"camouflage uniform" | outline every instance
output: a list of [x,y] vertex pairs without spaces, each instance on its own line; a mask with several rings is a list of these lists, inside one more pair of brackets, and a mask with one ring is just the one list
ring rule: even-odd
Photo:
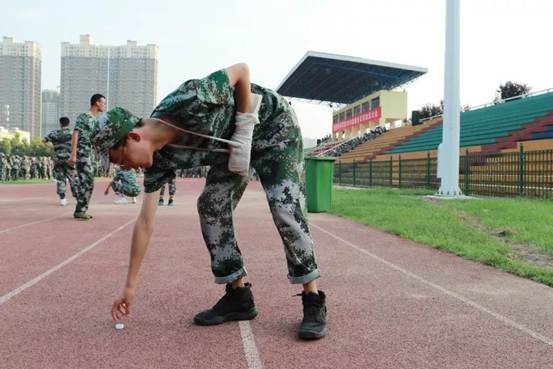
[[24,156],[22,161],[21,172],[21,178],[24,179],[30,179],[31,159],[29,156]]
[[20,159],[18,155],[12,155],[10,159],[11,163],[10,164],[11,168],[10,175],[11,180],[18,180],[19,178],[20,163]]
[[140,193],[140,187],[137,182],[136,177],[134,170],[127,170],[117,169],[114,177],[112,181],[111,186],[115,193],[119,195],[124,195],[130,197],[137,197]]
[[[313,243],[306,219],[304,189],[304,171],[302,137],[295,113],[286,100],[271,90],[252,84],[252,92],[263,96],[259,117],[260,124],[256,125],[253,136],[251,164],[258,173],[267,197],[273,219],[283,241],[288,268],[288,277],[291,283],[306,283],[320,277],[313,249]],[[203,236],[211,257],[211,264],[216,283],[227,283],[247,275],[234,233],[233,212],[247,185],[249,178],[237,175],[227,170],[228,154],[206,150],[226,148],[226,144],[190,135],[184,134],[179,144],[193,146],[201,150],[182,149],[166,146],[154,154],[154,165],[146,170],[144,180],[145,192],[154,192],[175,176],[175,168],[189,168],[210,165],[204,189],[197,202]],[[152,114],[154,118],[165,119],[182,128],[204,134],[229,139],[234,131],[234,116],[236,112],[234,89],[230,84],[226,72],[222,70],[214,73],[201,80],[189,80],[168,96],[158,105]]]
[[[54,162],[53,175],[56,182],[56,192],[61,199],[65,198],[66,187],[66,183],[68,180],[73,196],[76,197],[76,194],[74,186],[75,170],[66,162],[70,159],[71,153],[71,142],[72,136],[70,128],[60,128],[51,132],[44,138],[44,142],[51,142],[54,146]],[[41,170],[41,175],[46,176],[47,174],[47,164],[46,159],[41,158],[40,163],[43,168]]]
[[[169,196],[173,197],[175,195],[176,191],[176,182],[175,178],[173,178],[169,180],[168,184]],[[165,185],[161,186],[160,194],[160,198],[162,198],[164,196],[165,192]]]
[[79,132],[79,137],[77,145],[76,176],[75,174],[75,191],[77,202],[74,215],[81,215],[87,212],[94,185],[94,167],[92,162],[93,156],[90,139],[96,128],[96,119],[88,113],[82,113],[77,117],[74,129]]
[[0,181],[7,181],[8,179],[8,160],[5,154],[4,153],[0,153]]

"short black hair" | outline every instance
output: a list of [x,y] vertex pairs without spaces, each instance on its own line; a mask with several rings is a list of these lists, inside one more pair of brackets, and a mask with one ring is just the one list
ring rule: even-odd
[[[116,149],[120,147],[122,147],[126,145],[128,139],[128,135],[126,135],[118,141],[111,149]],[[139,128],[145,125],[143,119],[140,119],[135,125],[133,128]]]
[[105,96],[104,96],[100,94],[95,94],[91,97],[90,102],[90,106],[96,105],[95,104],[96,102],[103,98],[105,99]]
[[63,127],[65,127],[69,125],[70,123],[70,119],[67,117],[61,117],[59,120],[60,125]]

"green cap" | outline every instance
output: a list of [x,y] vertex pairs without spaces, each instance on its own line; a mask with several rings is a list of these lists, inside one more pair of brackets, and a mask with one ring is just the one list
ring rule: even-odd
[[102,162],[109,164],[109,150],[113,147],[124,137],[131,131],[140,120],[141,119],[134,115],[129,111],[120,107],[115,107],[99,117],[96,133],[92,138],[92,143],[100,155],[100,158]]
[[133,129],[140,119],[128,110],[118,107],[116,107],[103,114],[98,118],[98,128],[95,135],[92,138],[92,143],[99,152],[108,151],[114,146]]

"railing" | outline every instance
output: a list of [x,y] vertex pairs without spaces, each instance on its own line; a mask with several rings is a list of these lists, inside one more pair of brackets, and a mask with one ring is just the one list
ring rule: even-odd
[[[459,177],[459,185],[464,194],[469,195],[502,196],[524,196],[542,198],[553,198],[553,150],[525,151],[521,145],[519,152],[497,153],[471,153],[467,150],[460,156]],[[401,155],[392,157],[388,160],[375,160],[347,163],[335,162],[334,183],[339,185],[361,187],[381,186],[390,187],[417,188],[427,188],[438,189],[441,180],[436,177],[438,159],[427,154],[427,158],[417,159],[402,159]]]
[[[471,107],[466,111],[471,111],[484,108],[493,106],[513,100],[517,100],[523,98],[534,96],[551,92],[553,92],[553,88],[549,88],[547,89],[541,90],[534,92],[515,96],[505,99],[500,99],[490,102],[472,107]],[[426,121],[442,116],[442,114],[438,114],[433,116],[420,119],[421,124]]]

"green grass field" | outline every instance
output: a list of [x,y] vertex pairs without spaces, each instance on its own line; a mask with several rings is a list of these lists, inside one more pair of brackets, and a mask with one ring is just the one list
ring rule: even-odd
[[358,189],[335,188],[333,194],[333,205],[330,213],[383,230],[389,233],[449,252],[465,258],[483,263],[553,287],[553,202],[545,200],[482,198],[471,200],[437,200],[427,199],[424,195],[432,194],[433,190],[393,189],[386,188]]
[[30,184],[38,184],[51,183],[54,181],[51,179],[28,179],[24,180],[4,181],[0,181],[0,185],[11,185]]

